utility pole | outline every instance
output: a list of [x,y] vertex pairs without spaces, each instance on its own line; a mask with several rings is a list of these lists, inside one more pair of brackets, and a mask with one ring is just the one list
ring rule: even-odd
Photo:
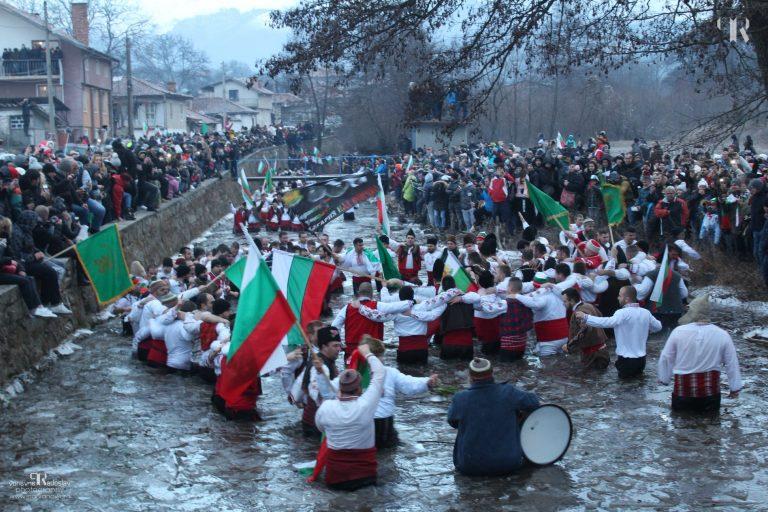
[[44,20],[46,28],[45,51],[47,78],[47,89],[49,128],[50,134],[55,146],[57,138],[55,122],[55,109],[51,61],[50,40],[50,34],[48,18],[47,1],[44,1]]
[[126,85],[127,95],[128,137],[134,137],[134,121],[133,114],[134,110],[132,77],[131,56],[131,45],[129,36],[126,35],[126,40],[125,44],[126,48]]
[[222,130],[225,134],[225,137],[228,139],[226,124],[227,126],[227,114],[226,110],[227,108],[227,104],[226,81],[226,69],[222,61],[222,96],[225,101],[223,102],[222,123]]

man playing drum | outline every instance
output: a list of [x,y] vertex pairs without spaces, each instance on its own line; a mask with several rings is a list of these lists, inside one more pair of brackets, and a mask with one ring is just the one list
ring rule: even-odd
[[510,474],[523,465],[523,454],[520,442],[518,419],[518,412],[530,412],[539,406],[539,401],[535,394],[523,391],[510,384],[502,383],[495,383],[491,363],[487,359],[476,358],[471,361],[469,368],[471,387],[456,394],[448,411],[448,423],[458,430],[454,448],[454,465],[461,474],[473,476],[497,476]]

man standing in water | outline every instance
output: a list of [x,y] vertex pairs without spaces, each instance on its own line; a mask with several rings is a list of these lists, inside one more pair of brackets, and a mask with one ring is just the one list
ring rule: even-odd
[[456,394],[448,411],[448,423],[459,430],[454,445],[453,459],[456,469],[462,474],[472,476],[499,476],[509,474],[523,466],[523,454],[520,442],[520,434],[517,416],[519,411],[531,411],[539,407],[539,401],[535,394],[523,391],[510,384],[494,382],[492,365],[487,359],[476,358],[471,361],[469,368],[471,387]]
[[674,329],[667,340],[659,359],[658,368],[658,379],[663,384],[668,384],[674,379],[674,387],[671,406],[675,411],[686,410],[701,412],[718,412],[720,405],[720,374],[723,367],[727,374],[731,398],[736,398],[743,387],[736,350],[730,335],[725,331],[711,323],[709,298],[706,294],[692,301],[688,311],[680,320],[680,326]]
[[367,390],[363,393],[361,375],[355,370],[347,369],[339,375],[339,400],[326,400],[317,411],[315,419],[316,427],[326,435],[328,450],[325,478],[327,485],[333,489],[350,491],[366,486],[376,484],[377,468],[374,417],[384,388],[385,369],[379,359],[372,354],[368,345],[360,345],[357,349],[365,359],[371,371],[371,380]]
[[639,307],[636,289],[632,286],[625,286],[620,289],[619,296],[619,302],[623,306],[610,317],[591,316],[579,311],[574,312],[572,321],[584,322],[588,327],[605,328],[613,328],[615,333],[617,359],[615,363],[619,378],[629,378],[641,375],[644,371],[646,363],[646,346],[649,333],[654,333],[662,330],[662,324],[646,309]]

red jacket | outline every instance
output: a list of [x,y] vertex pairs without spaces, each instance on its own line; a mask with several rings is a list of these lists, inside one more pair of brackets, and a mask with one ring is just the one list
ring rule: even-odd
[[508,191],[508,186],[506,180],[502,177],[495,177],[491,179],[488,191],[491,198],[493,202],[502,202],[507,199]]

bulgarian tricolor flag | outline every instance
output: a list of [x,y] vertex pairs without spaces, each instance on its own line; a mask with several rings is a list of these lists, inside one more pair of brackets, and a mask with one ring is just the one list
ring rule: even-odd
[[[278,286],[286,298],[294,314],[299,320],[302,327],[319,318],[324,298],[333,276],[336,267],[330,264],[278,250],[272,250],[272,274]],[[297,326],[294,326],[282,340],[282,345],[302,346],[304,342],[303,337]]]
[[296,323],[296,318],[250,235],[243,229],[249,245],[249,250],[240,287],[240,296],[225,369],[219,378],[221,383],[220,396],[227,402],[233,402],[239,399],[253,384],[258,377],[285,365],[287,361],[285,352],[281,345],[281,340]]
[[[361,376],[361,386],[363,390],[366,390],[370,383],[371,378],[370,369],[364,357],[355,348],[347,363],[347,369],[357,370]],[[328,450],[326,438],[323,436],[318,452],[313,471],[307,480],[309,482],[313,482],[318,479],[327,462]]]
[[470,277],[457,258],[452,252],[447,251],[447,257],[444,263],[444,271],[445,275],[451,275],[455,279],[456,287],[465,292],[466,292],[472,282]]
[[563,138],[560,132],[558,132],[556,142],[558,148],[563,150],[566,146],[565,140]]
[[253,193],[248,183],[245,173],[244,169],[241,168],[239,173],[238,182],[240,186],[243,200],[246,204],[249,209],[253,207],[254,203],[253,197]]
[[378,189],[377,199],[378,221],[383,233],[388,236],[390,235],[390,225],[388,215],[386,208],[385,196],[381,180],[381,176],[377,174],[377,179],[379,190]]
[[657,308],[661,306],[663,301],[663,297],[670,285],[672,278],[672,270],[669,262],[668,247],[666,247],[655,283],[649,298],[650,301],[655,303]]

